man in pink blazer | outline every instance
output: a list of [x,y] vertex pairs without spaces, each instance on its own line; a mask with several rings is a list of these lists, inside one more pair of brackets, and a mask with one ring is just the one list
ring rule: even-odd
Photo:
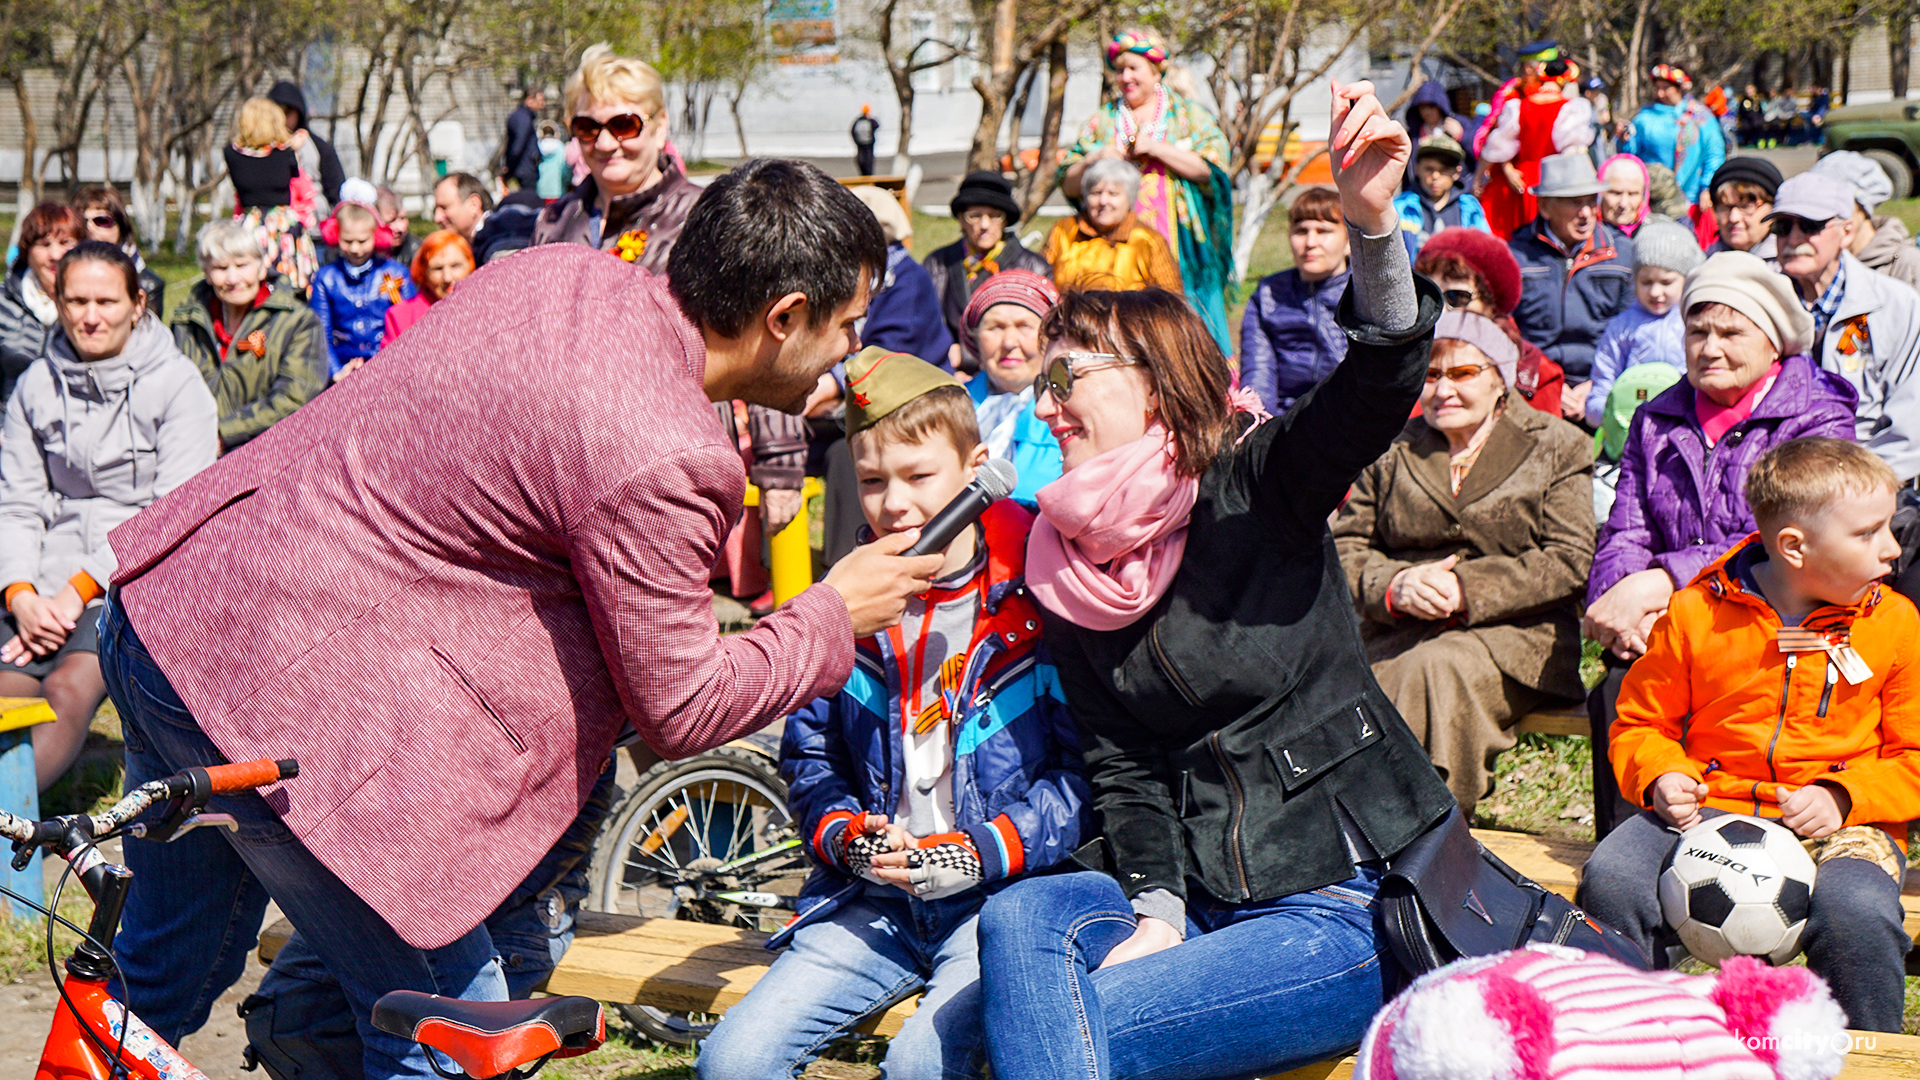
[[745,478],[709,402],[737,398],[797,412],[822,373],[849,351],[886,249],[872,215],[839,184],[799,162],[754,161],[717,180],[693,210],[663,280],[586,247],[534,249],[477,273],[374,362],[113,532],[119,567],[103,620],[102,665],[126,729],[129,786],[197,764],[297,756],[301,776],[256,794],[214,801],[241,822],[235,836],[204,829],[168,845],[129,840],[125,854],[137,877],[117,951],[131,1005],[166,1039],[194,1029],[240,972],[270,895],[345,989],[359,1024],[368,1078],[433,1076],[422,1050],[369,1026],[371,1002],[392,989],[504,1000],[506,986],[482,921],[572,822],[625,725],[663,757],[685,756],[739,737],[839,688],[851,670],[853,638],[892,624],[938,568],[939,557],[903,558],[906,536],[868,546],[749,633],[718,638],[706,582],[725,535],[741,514]]

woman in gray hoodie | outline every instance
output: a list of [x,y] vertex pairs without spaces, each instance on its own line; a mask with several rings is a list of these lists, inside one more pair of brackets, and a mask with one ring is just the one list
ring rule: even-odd
[[45,790],[70,767],[83,746],[91,718],[105,695],[92,605],[102,596],[116,564],[107,533],[214,460],[219,449],[216,404],[194,364],[179,352],[166,328],[150,314],[135,262],[116,245],[89,240],[60,259],[53,281],[58,320],[42,356],[26,369],[6,407],[0,438],[0,586],[4,586],[5,626],[0,635],[0,696],[45,696],[58,719],[33,731],[39,789]]

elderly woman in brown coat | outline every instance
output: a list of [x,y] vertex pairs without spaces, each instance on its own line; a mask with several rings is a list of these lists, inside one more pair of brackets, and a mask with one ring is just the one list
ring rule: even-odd
[[1544,704],[1581,698],[1579,604],[1594,550],[1591,442],[1570,424],[1531,408],[1512,386],[1520,348],[1510,333],[1482,315],[1450,310],[1438,323],[1421,409],[1386,454],[1362,473],[1332,532],[1358,609],[1374,675],[1426,748],[1464,810],[1491,791],[1494,759],[1516,743],[1510,728],[1519,717]]

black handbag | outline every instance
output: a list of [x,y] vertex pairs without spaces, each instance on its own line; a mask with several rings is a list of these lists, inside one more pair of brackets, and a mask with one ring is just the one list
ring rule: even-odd
[[1640,970],[1649,970],[1651,962],[1638,946],[1615,929],[1603,925],[1566,900],[1511,868],[1473,839],[1464,816],[1456,806],[1442,822],[1421,835],[1390,861],[1379,890],[1390,949],[1410,979],[1457,959],[1515,949],[1536,942],[1556,944],[1605,955]]

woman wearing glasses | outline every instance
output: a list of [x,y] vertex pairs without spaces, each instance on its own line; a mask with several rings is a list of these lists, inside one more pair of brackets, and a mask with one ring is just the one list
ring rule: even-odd
[[1332,529],[1374,675],[1429,754],[1465,813],[1492,790],[1494,758],[1517,741],[1509,727],[1521,716],[1546,703],[1572,704],[1581,699],[1579,607],[1594,549],[1591,440],[1569,423],[1534,409],[1513,389],[1520,352],[1518,335],[1482,314],[1451,309],[1438,322],[1419,416],[1409,421],[1388,452],[1362,472]]
[[1387,117],[1369,84],[1335,85],[1331,146],[1352,250],[1353,282],[1339,310],[1348,354],[1316,391],[1285,417],[1266,418],[1251,393],[1231,391],[1228,365],[1197,314],[1170,291],[1068,293],[1045,321],[1046,355],[1035,408],[1060,443],[1064,476],[1043,490],[1027,557],[1028,588],[1047,611],[1045,635],[1080,732],[1104,839],[1075,854],[1084,871],[1022,881],[988,900],[980,921],[983,1004],[996,1080],[1179,1075],[1189,1080],[1271,1074],[1349,1050],[1402,977],[1382,934],[1376,892],[1383,862],[1445,817],[1455,801],[1368,668],[1326,523],[1356,477],[1394,442],[1420,394],[1441,298],[1431,282],[1411,276],[1392,204],[1412,150],[1404,128]]
[[615,54],[603,45],[588,49],[564,89],[572,136],[580,148],[589,175],[568,194],[545,208],[534,228],[532,244],[581,243],[606,251],[655,273],[665,273],[668,256],[701,189],[687,180],[680,166],[663,151],[670,131],[659,73],[644,61]]
[[110,185],[100,184],[81,188],[73,204],[80,208],[88,239],[109,243],[123,250],[133,261],[139,273],[139,282],[146,295],[146,309],[163,319],[167,310],[164,301],[165,281],[149,268],[139,252],[131,222],[117,190]]
[[1521,269],[1505,242],[1477,229],[1449,228],[1435,234],[1421,249],[1414,265],[1415,272],[1431,278],[1439,285],[1447,308],[1471,311],[1494,320],[1520,340],[1521,354],[1512,385],[1532,407],[1551,416],[1560,416],[1560,399],[1566,383],[1563,370],[1537,347],[1521,338],[1511,315],[1521,296]]

